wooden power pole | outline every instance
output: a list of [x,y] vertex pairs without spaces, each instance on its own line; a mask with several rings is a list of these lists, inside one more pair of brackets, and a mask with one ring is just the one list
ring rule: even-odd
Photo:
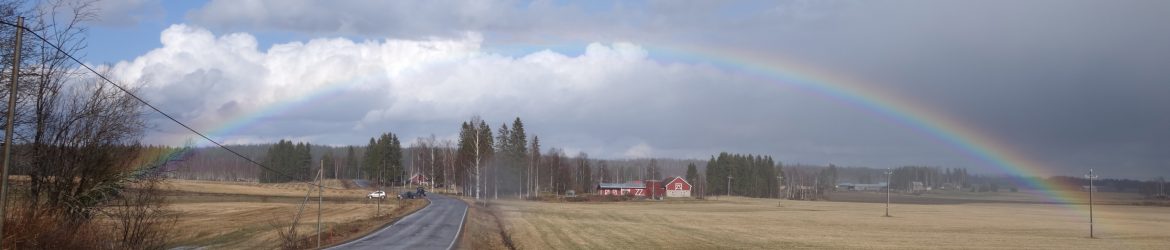
[[18,17],[14,45],[11,78],[10,83],[7,124],[5,130],[3,169],[0,178],[0,239],[3,238],[3,224],[6,214],[9,170],[12,162],[13,132],[18,77],[21,58],[21,49],[24,17]]
[[1088,174],[1084,176],[1089,180],[1090,184],[1088,188],[1089,196],[1089,218],[1090,234],[1090,238],[1095,238],[1094,232],[1093,205],[1093,194],[1095,190],[1094,181],[1098,176],[1093,173],[1093,169],[1090,169]]
[[322,186],[324,166],[324,158],[321,162],[321,166],[319,169],[317,178],[318,180],[317,186],[318,188],[319,203],[317,219],[317,248],[320,249],[321,245],[322,216],[323,200],[323,186]]
[[887,192],[887,199],[884,218],[885,217],[890,217],[889,212],[890,201],[891,181],[890,183],[892,173],[888,168],[885,173],[887,176],[887,181],[886,186]]

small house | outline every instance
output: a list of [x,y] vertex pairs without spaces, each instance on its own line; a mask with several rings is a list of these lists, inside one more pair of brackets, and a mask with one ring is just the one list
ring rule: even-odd
[[411,176],[409,180],[411,184],[416,185],[426,185],[430,184],[430,179],[426,176],[422,174],[415,174]]
[[674,177],[669,177],[663,181],[666,192],[666,197],[690,197],[691,193],[692,185],[683,178],[676,176]]

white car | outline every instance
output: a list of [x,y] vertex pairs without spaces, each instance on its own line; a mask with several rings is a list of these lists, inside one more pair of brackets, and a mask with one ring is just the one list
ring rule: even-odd
[[367,195],[367,198],[370,199],[376,199],[374,198],[381,199],[385,199],[386,195],[384,191],[376,191]]

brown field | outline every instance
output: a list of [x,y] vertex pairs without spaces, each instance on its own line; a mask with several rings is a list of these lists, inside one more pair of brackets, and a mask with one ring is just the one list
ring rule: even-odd
[[[1081,192],[1073,192],[1071,197],[1066,200],[1056,200],[1050,199],[1048,194],[1035,191],[1024,190],[1019,192],[985,192],[981,193],[962,191],[932,191],[928,193],[914,195],[895,193],[891,194],[893,202],[913,204],[954,204],[977,203],[1022,203],[1045,204],[1063,203],[1088,204],[1088,198],[1087,193]],[[1164,200],[1160,201],[1144,200],[1142,195],[1133,193],[1103,192],[1096,192],[1094,196],[1094,204],[1121,205],[1131,205],[1143,203],[1150,203],[1166,205],[1170,205],[1170,202]],[[831,201],[852,202],[883,203],[887,200],[884,192],[835,192],[830,195]]]
[[[276,249],[280,243],[276,230],[287,230],[307,191],[305,184],[262,184],[254,183],[171,180],[165,185],[171,210],[179,212],[170,247],[206,247],[214,249]],[[322,213],[323,228],[326,232],[323,246],[340,242],[360,236],[425,205],[423,199],[403,204],[391,198],[381,204],[381,217],[375,218],[376,204],[364,198],[370,190],[356,189],[325,189]],[[297,231],[304,236],[315,235],[317,210],[316,189],[311,200],[305,208]],[[328,180],[323,185],[328,187],[344,187],[339,180]]]
[[[883,217],[885,205],[881,203],[843,202],[785,201],[779,207],[776,199],[757,199],[737,197],[723,197],[719,200],[704,201],[689,199],[660,201],[606,202],[587,203],[500,201],[495,206],[516,247],[520,249],[774,249],[801,248],[832,249],[989,249],[1170,249],[1170,207],[1107,205],[1095,206],[1097,240],[1088,238],[1087,214],[1081,205],[1071,205],[998,202],[988,203],[922,204],[893,204],[890,217]],[[1022,198],[1014,194],[1005,194],[1006,200]],[[867,200],[878,195],[869,194]]]
[[459,197],[465,202],[470,205],[467,217],[464,223],[464,229],[460,236],[457,249],[509,249],[510,242],[504,241],[511,238],[502,227],[502,223],[499,219],[499,215],[498,210],[485,208],[480,206],[474,206],[475,200],[467,197]]
[[[305,197],[308,186],[303,183],[269,183],[202,181],[190,180],[168,180],[163,187],[168,190],[197,193],[216,194],[229,194],[248,195]],[[371,190],[359,189],[346,189],[340,180],[331,179],[323,181],[322,186],[328,187],[322,191],[327,196],[347,197],[352,196],[360,198],[364,197]],[[312,195],[316,195],[317,191],[315,188]]]

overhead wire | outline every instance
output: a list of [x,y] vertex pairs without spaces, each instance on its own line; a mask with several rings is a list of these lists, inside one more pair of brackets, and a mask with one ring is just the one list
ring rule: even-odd
[[[90,67],[57,45],[32,30],[1,19],[0,24],[11,26],[26,31],[50,46],[93,74],[146,106],[189,131],[236,156],[261,168],[272,172],[292,180],[296,180],[297,178],[289,174],[276,170],[246,156],[212,139],[208,136],[201,132],[180,121],[169,114],[136,95],[131,91],[109,79],[109,78]],[[300,181],[315,187],[319,187],[333,189],[345,189],[320,185],[307,181]]]

